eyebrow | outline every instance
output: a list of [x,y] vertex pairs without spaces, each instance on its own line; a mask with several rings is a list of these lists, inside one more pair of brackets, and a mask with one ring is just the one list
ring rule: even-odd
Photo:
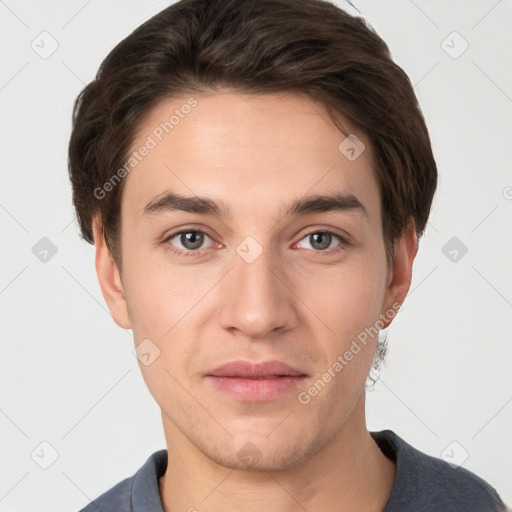
[[[197,196],[184,196],[171,192],[167,192],[156,197],[149,203],[145,207],[142,214],[143,216],[168,212],[173,211],[181,211],[198,214],[207,215],[212,215],[220,218],[225,217],[231,217],[231,212],[229,206],[223,202],[217,203],[210,199]],[[340,211],[358,211],[368,218],[368,214],[366,209],[359,199],[354,195],[350,193],[338,193],[330,195],[315,195],[303,197],[292,202],[289,207],[284,216],[294,216],[325,212]]]

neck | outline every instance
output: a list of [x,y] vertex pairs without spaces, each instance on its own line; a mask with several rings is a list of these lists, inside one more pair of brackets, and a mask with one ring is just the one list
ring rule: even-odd
[[160,494],[165,512],[179,511],[222,512],[243,510],[247,512],[266,510],[274,512],[289,512],[303,510],[321,510],[327,512],[352,512],[356,510],[364,510],[368,512],[382,512],[389,498],[396,478],[396,465],[382,453],[366,428],[363,393],[347,421],[331,442],[316,454],[297,466],[283,471],[266,472],[233,470],[220,465],[208,458],[187,440],[169,419],[163,415],[168,454],[168,468],[159,481]]

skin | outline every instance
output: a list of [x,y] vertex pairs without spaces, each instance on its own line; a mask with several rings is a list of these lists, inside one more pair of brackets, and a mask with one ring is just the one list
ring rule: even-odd
[[[396,304],[402,304],[409,288],[417,244],[413,222],[395,244],[395,264],[387,266],[381,224],[381,205],[378,185],[371,163],[371,144],[366,135],[340,114],[343,125],[365,143],[366,149],[355,161],[349,161],[337,148],[345,138],[320,105],[307,97],[293,93],[250,95],[221,90],[213,94],[194,94],[198,104],[127,176],[121,206],[121,246],[123,265],[121,273],[112,258],[95,220],[96,269],[103,294],[117,325],[133,330],[135,345],[148,337],[161,352],[149,367],[139,363],[147,386],[160,407],[169,458],[167,471],[158,483],[165,511],[299,511],[381,511],[389,498],[396,476],[396,465],[384,455],[366,430],[364,384],[378,343],[375,336],[306,406],[298,402],[298,393],[307,389],[348,349],[355,338]],[[281,360],[309,375],[296,389],[266,403],[235,400],[210,385],[204,373],[236,358],[254,362]],[[180,211],[143,215],[145,206],[166,190],[185,195],[207,197],[230,206],[231,216],[222,218]],[[312,194],[334,193],[353,193],[365,207],[367,216],[358,209],[284,217],[284,212],[293,200]],[[189,99],[185,97],[162,101],[141,123],[133,149],[137,148],[156,127]],[[235,251],[248,235],[257,241],[263,252],[250,264]],[[206,231],[203,244],[197,250],[172,233],[192,228]],[[351,241],[347,245],[335,237],[323,252],[311,235],[330,228]],[[255,446],[251,462],[236,455],[249,442]],[[173,245],[177,251],[199,252],[199,256],[187,257],[169,251]]]

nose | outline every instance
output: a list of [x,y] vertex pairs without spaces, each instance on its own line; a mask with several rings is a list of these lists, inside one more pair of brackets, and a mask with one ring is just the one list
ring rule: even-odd
[[290,276],[285,267],[284,262],[278,262],[276,256],[272,254],[271,249],[264,249],[253,261],[249,252],[256,250],[252,246],[247,254],[241,251],[234,254],[234,267],[224,281],[221,294],[220,321],[222,327],[235,333],[252,339],[267,338],[279,331],[283,331],[294,328],[298,324],[297,308],[297,298],[294,296]]

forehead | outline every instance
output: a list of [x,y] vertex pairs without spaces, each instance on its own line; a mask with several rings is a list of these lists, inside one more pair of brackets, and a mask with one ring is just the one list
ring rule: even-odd
[[339,113],[342,125],[363,142],[366,149],[354,160],[350,160],[339,148],[346,138],[319,103],[304,95],[290,93],[268,94],[242,94],[225,91],[212,94],[193,94],[162,101],[150,111],[138,127],[132,151],[139,152],[145,146],[150,147],[142,158],[138,159],[127,177],[123,201],[136,206],[138,213],[156,196],[169,190],[188,195],[208,196],[223,202],[237,202],[242,205],[260,208],[265,204],[286,205],[291,200],[303,195],[339,192],[356,194],[363,203],[369,203],[369,211],[379,200],[378,188],[371,161],[371,147],[367,137]]

